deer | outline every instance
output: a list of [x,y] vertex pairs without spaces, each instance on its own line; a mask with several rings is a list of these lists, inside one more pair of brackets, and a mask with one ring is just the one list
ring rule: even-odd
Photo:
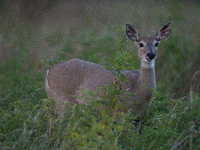
[[[82,87],[87,90],[97,91],[97,87],[103,87],[115,81],[115,77],[111,73],[113,72],[104,68],[104,66],[95,63],[77,59],[72,59],[67,61],[59,63],[49,68],[46,73],[45,86],[46,91],[48,96],[52,98],[55,104],[55,113],[58,114],[58,120],[64,117],[65,113],[64,113],[68,108],[66,102],[67,101],[71,106],[78,102],[79,103],[87,103],[82,99],[76,97],[83,95]],[[130,97],[130,99],[125,101],[128,107],[132,109],[135,113],[139,115],[139,121],[143,119],[147,111],[142,109],[146,103],[151,101],[152,95],[152,89],[156,89],[156,80],[155,65],[155,61],[157,57],[158,47],[161,41],[167,40],[171,33],[172,27],[172,22],[168,22],[159,28],[155,36],[151,37],[141,37],[136,27],[127,23],[125,26],[125,32],[128,39],[134,42],[137,46],[138,52],[138,56],[140,60],[140,70],[134,70],[130,71],[126,70],[121,70],[120,73],[123,74],[128,82],[126,83],[122,83],[122,86],[126,88],[128,92],[133,93]],[[135,102],[139,103],[139,105],[135,105]],[[77,95],[75,96],[68,96],[70,95]]]

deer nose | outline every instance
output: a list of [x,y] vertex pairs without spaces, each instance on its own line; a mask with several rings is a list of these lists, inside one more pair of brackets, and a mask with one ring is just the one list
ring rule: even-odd
[[151,52],[148,53],[147,56],[148,61],[150,61],[155,58],[156,54],[155,53],[151,51]]

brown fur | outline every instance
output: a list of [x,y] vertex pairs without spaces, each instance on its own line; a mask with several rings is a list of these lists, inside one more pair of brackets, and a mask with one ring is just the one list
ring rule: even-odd
[[[49,68],[46,77],[46,82],[45,84],[48,95],[53,98],[56,104],[56,108],[55,112],[59,114],[59,120],[67,108],[65,101],[68,101],[72,106],[77,101],[80,103],[87,103],[79,97],[70,97],[69,95],[81,96],[83,93],[83,87],[87,90],[97,91],[97,86],[102,87],[110,83],[115,81],[115,77],[111,73],[109,70],[103,68],[103,66],[94,63],[76,59],[71,60],[57,64]],[[128,83],[122,83],[122,86],[126,88],[130,93],[136,93],[129,98],[136,100],[126,100],[127,106],[132,109],[143,118],[146,112],[141,110],[149,100],[150,102],[152,93],[150,88],[156,88],[155,72],[154,61],[155,63],[155,58],[150,62],[146,62],[147,58],[147,54],[150,52],[157,53],[157,48],[155,45],[155,41],[160,42],[158,36],[152,37],[147,37],[141,38],[136,28],[126,23],[126,33],[129,39],[137,43],[138,49],[138,56],[141,60],[141,66],[140,71],[120,71],[127,79]],[[170,30],[169,34],[171,33],[171,24],[173,23],[168,23],[160,28],[157,33],[160,34],[161,32],[162,39],[160,40],[165,40],[169,35],[162,35],[162,27],[166,30],[166,26]],[[141,105],[135,105],[135,102],[139,102]],[[144,46],[140,47],[141,41]]]

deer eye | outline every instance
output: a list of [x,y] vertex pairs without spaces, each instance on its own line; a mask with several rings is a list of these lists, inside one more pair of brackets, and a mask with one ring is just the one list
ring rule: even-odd
[[155,46],[158,46],[159,44],[160,43],[155,43]]
[[141,43],[139,44],[140,46],[141,47],[145,46]]

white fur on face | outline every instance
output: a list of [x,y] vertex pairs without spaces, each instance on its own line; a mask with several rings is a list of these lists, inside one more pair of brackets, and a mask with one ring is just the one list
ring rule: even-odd
[[155,59],[151,60],[151,62],[146,61],[148,60],[141,60],[141,65],[143,68],[147,68],[150,69],[155,67]]

